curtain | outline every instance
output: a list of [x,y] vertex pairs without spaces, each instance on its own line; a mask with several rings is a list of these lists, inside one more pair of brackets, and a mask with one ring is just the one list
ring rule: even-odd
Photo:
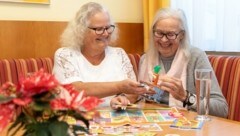
[[240,52],[240,7],[239,9],[240,1],[238,0],[180,0],[171,0],[170,6],[174,8],[179,8],[183,9],[187,17],[191,40],[191,44],[200,48],[203,50],[208,51],[232,52]]
[[144,24],[143,22],[144,26],[144,50],[145,52],[148,48],[149,40],[149,33],[151,28],[151,24],[153,20],[155,14],[157,10],[161,9],[159,8],[169,7],[170,3],[170,1],[168,0],[142,0],[143,4],[143,12],[144,16],[143,14]]

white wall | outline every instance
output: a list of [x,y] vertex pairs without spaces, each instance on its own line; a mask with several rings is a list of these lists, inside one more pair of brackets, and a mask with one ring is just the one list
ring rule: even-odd
[[142,1],[140,0],[50,0],[50,5],[34,4],[19,3],[5,2],[0,2],[0,20],[20,20],[43,21],[68,21],[73,18],[75,14],[82,4],[87,3],[87,2],[92,1],[98,2],[102,4],[107,8],[109,9],[110,13],[113,17],[116,22],[126,22],[141,23],[143,22]]

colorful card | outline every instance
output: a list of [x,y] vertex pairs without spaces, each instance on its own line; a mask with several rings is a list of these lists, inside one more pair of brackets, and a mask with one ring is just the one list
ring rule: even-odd
[[144,110],[143,112],[145,116],[145,118],[146,118],[148,122],[157,122],[155,123],[160,122],[164,121],[164,120],[156,110]]
[[128,124],[117,126],[91,126],[90,129],[91,134],[105,134],[120,135],[124,133],[139,134],[146,132],[155,132],[162,131],[162,129],[158,124],[154,123],[149,123],[151,124]]
[[174,120],[173,124],[172,124],[169,126],[173,128],[188,129],[201,129],[203,125],[203,122],[201,121],[192,120],[188,120],[185,118],[181,118]]
[[117,123],[130,122],[130,120],[126,111],[122,110],[123,111],[115,111],[111,112],[111,122],[113,123]]
[[[118,111],[110,110],[100,110],[99,112],[100,116],[99,118],[95,118],[94,121],[103,124],[118,124],[134,123],[152,123],[169,122],[173,122],[176,118],[175,116],[171,116],[170,111],[172,114],[172,110],[170,109],[159,109],[155,110],[151,109],[147,109],[143,110],[122,110]],[[178,113],[180,113],[179,111]]]
[[157,111],[163,119],[163,120],[168,122],[169,121],[174,121],[176,118],[172,116],[170,116],[169,111],[170,110],[157,110]]
[[134,111],[136,110],[131,110],[133,111],[129,111],[127,112],[130,120],[130,122],[141,123],[142,122],[146,122],[146,120],[144,116],[142,111],[140,110]]

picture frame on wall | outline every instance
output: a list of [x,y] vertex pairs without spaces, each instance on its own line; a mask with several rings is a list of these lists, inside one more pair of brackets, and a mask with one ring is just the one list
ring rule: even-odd
[[0,0],[0,2],[9,2],[22,3],[26,3],[39,4],[50,4],[50,0]]

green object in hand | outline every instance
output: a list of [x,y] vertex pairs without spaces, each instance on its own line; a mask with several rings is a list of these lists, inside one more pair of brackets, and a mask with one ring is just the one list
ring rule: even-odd
[[160,65],[156,65],[154,68],[154,70],[153,70],[155,74],[158,74],[160,71],[161,70],[161,66]]

